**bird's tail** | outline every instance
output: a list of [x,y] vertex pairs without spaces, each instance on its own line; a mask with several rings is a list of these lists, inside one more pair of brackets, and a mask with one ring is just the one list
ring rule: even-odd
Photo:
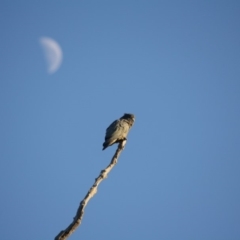
[[103,145],[103,149],[101,150],[105,150],[109,145],[108,146],[109,143],[108,142],[104,142]]
[[115,143],[116,140],[112,140],[111,138],[109,139],[105,139],[105,142],[103,144],[103,149],[102,150],[106,149],[109,145],[110,146]]

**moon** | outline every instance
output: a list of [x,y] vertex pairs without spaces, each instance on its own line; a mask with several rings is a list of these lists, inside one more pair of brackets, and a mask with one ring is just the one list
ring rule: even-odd
[[48,73],[51,74],[57,71],[59,68],[62,62],[63,55],[62,52],[60,45],[53,39],[48,37],[41,37],[40,39],[40,43],[43,48],[45,57],[47,62]]

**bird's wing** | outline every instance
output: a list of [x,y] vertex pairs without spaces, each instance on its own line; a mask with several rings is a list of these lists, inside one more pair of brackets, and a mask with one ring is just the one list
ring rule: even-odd
[[124,120],[116,120],[108,127],[106,131],[106,135],[105,139],[116,139],[126,137],[127,134],[129,130],[129,124]]
[[118,128],[118,124],[119,120],[115,120],[106,130],[105,140],[106,139],[111,138],[113,134],[117,129]]

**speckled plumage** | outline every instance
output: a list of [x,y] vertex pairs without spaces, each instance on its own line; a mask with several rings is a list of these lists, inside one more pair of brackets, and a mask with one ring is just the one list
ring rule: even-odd
[[129,114],[125,113],[120,119],[114,121],[106,130],[105,141],[103,144],[103,150],[107,148],[107,147],[126,139],[127,135],[135,120],[135,116],[133,114]]

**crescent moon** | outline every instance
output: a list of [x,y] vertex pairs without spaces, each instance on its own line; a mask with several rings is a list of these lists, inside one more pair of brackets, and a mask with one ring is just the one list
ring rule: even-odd
[[47,61],[48,73],[52,74],[58,70],[62,62],[63,54],[62,56],[62,51],[60,46],[56,41],[51,38],[47,37],[41,37],[40,40],[40,44],[42,45],[44,52],[45,57]]

